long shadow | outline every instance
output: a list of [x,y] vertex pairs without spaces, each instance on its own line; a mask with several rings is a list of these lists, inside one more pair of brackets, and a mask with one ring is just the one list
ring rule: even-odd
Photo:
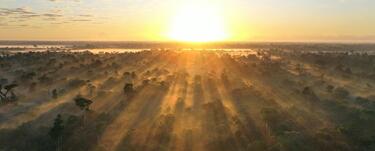
[[[168,117],[163,118],[163,117],[159,117],[162,102],[164,99],[169,89],[161,89],[160,86],[153,86],[154,88],[150,90],[153,94],[151,96],[149,100],[145,100],[145,104],[141,107],[136,116],[132,121],[132,122],[129,126],[130,131],[123,136],[115,150],[150,150],[148,148],[151,140],[146,138],[145,142],[140,144],[134,141],[140,138],[144,137],[144,135],[150,135],[153,133],[159,133],[155,129],[159,128],[164,129],[164,127],[158,127],[156,126],[165,120],[166,120],[168,125],[171,124]],[[162,131],[164,132],[157,135],[166,135],[170,131]],[[151,123],[151,128],[147,128]],[[164,120],[159,119],[161,118]]]
[[[232,84],[231,84],[230,80],[226,79],[228,77],[224,77],[221,81],[227,89],[224,89],[223,95],[229,96],[231,102],[234,106],[235,110],[239,116],[233,116],[234,123],[238,129],[235,134],[236,134],[237,141],[240,145],[242,149],[246,149],[249,143],[258,140],[264,140],[266,139],[259,128],[259,122],[258,125],[252,116],[258,116],[260,115],[249,115],[249,110],[255,110],[255,108],[261,108],[263,100],[264,99],[259,97],[259,92],[256,91],[250,88],[245,88],[239,89],[233,88]],[[246,103],[250,103],[255,104],[251,106],[247,106]]]
[[168,100],[173,98],[175,92],[182,97],[180,99],[186,98],[185,97],[187,89],[183,87],[179,87],[179,85],[186,85],[184,78],[181,74],[178,73],[177,76],[172,83],[168,85],[169,87],[168,89],[162,88],[166,86],[156,87],[152,92],[158,94],[153,97],[152,96],[153,100],[148,101],[151,102],[143,106],[137,116],[134,120],[129,129],[131,129],[123,138],[120,144],[118,145],[117,150],[167,150],[167,148],[170,148],[170,142],[173,138],[172,137],[172,133],[177,114],[175,112],[176,110],[172,109],[173,113],[168,113],[166,114],[162,113],[161,106],[165,107],[169,105],[169,103],[173,103],[173,100]]
[[[300,131],[296,134],[303,139],[300,140],[307,140],[311,138],[311,135],[304,126],[297,122],[296,117],[292,116],[286,108],[282,107],[280,103],[289,103],[291,102],[279,102],[279,100],[272,100],[275,99],[279,99],[280,96],[284,97],[284,101],[285,101],[284,90],[275,88],[275,83],[272,82],[274,77],[275,78],[283,77],[283,71],[276,68],[271,71],[275,71],[274,76],[263,75],[257,69],[248,70],[249,67],[242,65],[239,62],[231,60],[225,62],[230,68],[230,73],[235,73],[231,76],[236,76],[242,78],[252,80],[251,82],[253,83],[255,88],[257,88],[260,93],[253,93],[258,95],[252,96],[250,90],[250,96],[241,96],[241,93],[248,93],[242,88],[235,91],[233,100],[235,100],[235,106],[239,112],[245,112],[245,110],[252,109],[248,107],[244,108],[245,106],[242,102],[247,104],[251,102],[251,98],[258,99],[257,102],[250,103],[257,106],[255,109],[258,111],[253,116],[260,117],[255,121],[245,117],[246,120],[264,124],[257,124],[258,129],[262,131],[255,132],[255,134],[261,134],[260,141],[264,140],[270,145],[274,144],[275,140],[272,136],[280,137],[285,135],[289,137],[289,134],[283,133],[290,131]],[[268,89],[271,90],[273,94],[272,93],[269,98],[268,95],[269,94],[262,92]],[[274,121],[275,116],[284,119],[284,121]],[[271,69],[274,67],[260,67],[266,71]],[[230,80],[223,79],[223,83],[227,83],[228,84]],[[305,142],[307,146],[312,144],[311,140],[310,142]],[[241,98],[245,98],[248,100],[238,101]],[[258,98],[259,94],[262,94],[261,98]],[[273,120],[269,120],[270,116]],[[285,130],[281,125],[285,126]]]
[[207,93],[209,101],[203,105],[203,111],[201,115],[201,122],[202,130],[205,134],[201,134],[206,144],[205,147],[206,150],[218,151],[223,150],[239,150],[236,142],[235,137],[231,131],[230,132],[231,126],[231,122],[229,119],[229,115],[227,112],[228,109],[223,105],[222,98],[217,88],[216,82],[211,77],[205,77],[204,82],[208,89],[204,92]]
[[[28,107],[22,109],[23,112],[19,112],[16,114],[10,116],[17,116],[17,117],[10,119],[13,121],[19,119],[23,119],[26,117],[37,115],[37,116],[42,115],[38,112],[45,112],[40,110],[45,110],[45,108],[51,106],[53,107],[53,103],[62,103],[64,102],[61,98],[64,98],[64,100],[68,100],[63,96],[60,97],[60,99],[52,99],[48,101],[42,101],[32,106],[28,106]],[[74,75],[77,77],[85,77],[84,73],[88,69],[84,68],[79,68],[78,72],[72,73],[68,72],[70,73],[68,74],[70,77]],[[68,92],[66,92],[66,96],[70,95],[73,93],[79,92],[79,90],[84,86],[76,88],[68,89]],[[66,84],[67,83],[60,82],[58,83],[53,84],[53,87],[60,87]],[[91,81],[99,81],[100,79],[101,78],[97,79],[88,79]],[[4,121],[4,123],[7,122],[12,122],[10,121]],[[32,111],[34,110],[39,110],[37,111]],[[43,99],[45,97],[44,95]],[[38,113],[33,113],[36,112]]]

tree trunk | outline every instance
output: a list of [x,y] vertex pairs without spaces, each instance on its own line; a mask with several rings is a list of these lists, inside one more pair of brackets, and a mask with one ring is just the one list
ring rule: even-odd
[[58,136],[57,143],[56,151],[63,151],[62,144],[62,136],[60,136],[59,138]]
[[83,110],[82,117],[81,127],[84,127],[86,123],[86,110]]

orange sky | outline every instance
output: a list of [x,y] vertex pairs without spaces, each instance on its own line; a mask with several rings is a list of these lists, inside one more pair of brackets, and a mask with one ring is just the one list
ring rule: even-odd
[[[148,41],[194,40],[247,41],[346,41],[375,41],[375,1],[369,0],[248,0],[165,0],[161,1],[153,0],[39,0],[32,1],[27,0],[1,0],[0,5],[0,39],[27,40],[103,40]],[[186,5],[194,6],[189,9],[185,10]],[[207,10],[216,10],[211,13]]]

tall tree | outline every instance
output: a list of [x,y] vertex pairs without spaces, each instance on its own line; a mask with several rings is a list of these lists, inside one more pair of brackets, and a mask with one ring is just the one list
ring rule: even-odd
[[50,129],[49,134],[52,139],[56,142],[56,151],[62,151],[62,137],[64,128],[63,123],[62,116],[59,114],[58,114],[54,121],[53,127]]
[[75,104],[83,111],[82,118],[82,126],[84,126],[86,122],[85,121],[85,115],[87,111],[90,111],[90,106],[93,102],[93,101],[80,96],[78,96],[74,98]]

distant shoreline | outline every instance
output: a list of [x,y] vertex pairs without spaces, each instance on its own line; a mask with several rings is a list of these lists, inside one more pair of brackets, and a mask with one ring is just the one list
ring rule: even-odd
[[159,48],[168,49],[182,49],[186,48],[201,49],[266,49],[270,48],[289,49],[303,48],[324,49],[335,49],[343,47],[346,49],[356,49],[375,50],[375,42],[362,43],[336,42],[215,42],[199,43],[177,42],[165,42],[143,41],[27,41],[5,40],[0,40],[0,48],[3,48],[7,46],[36,46],[34,47],[43,46],[61,46],[68,47],[74,49],[92,49],[96,48],[99,49],[110,48],[133,49],[161,49]]

